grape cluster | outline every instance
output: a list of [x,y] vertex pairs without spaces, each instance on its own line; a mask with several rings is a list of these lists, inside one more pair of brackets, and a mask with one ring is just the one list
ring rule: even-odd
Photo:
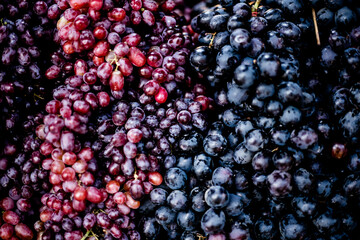
[[48,49],[42,49],[42,45],[52,39],[52,31],[55,26],[55,22],[48,18],[46,14],[47,4],[43,1],[1,1],[0,6],[0,49],[1,53],[0,88],[0,108],[2,113],[0,120],[0,131],[2,135],[0,142],[0,181],[2,220],[0,230],[0,239],[33,239],[35,235],[33,229],[33,219],[38,217],[40,205],[39,198],[50,189],[47,172],[41,168],[41,156],[39,149],[41,143],[35,134],[35,127],[40,124],[44,116],[42,111],[47,93],[54,85],[44,82],[43,74],[50,63],[47,57],[55,45],[47,43]]
[[[137,209],[144,194],[149,194],[153,187],[161,184],[162,179],[158,157],[171,153],[171,146],[167,138],[170,134],[161,132],[171,127],[173,133],[172,145],[179,136],[182,130],[179,123],[188,131],[192,129],[191,121],[196,127],[203,130],[206,126],[205,119],[201,112],[208,108],[210,100],[204,96],[204,87],[198,84],[187,98],[186,102],[178,101],[179,115],[175,109],[166,110],[159,105],[169,102],[166,107],[170,108],[176,105],[170,97],[183,96],[178,86],[190,87],[194,85],[185,67],[192,41],[187,28],[182,26],[181,19],[176,13],[165,14],[172,11],[171,1],[162,5],[164,13],[157,13],[152,22],[147,18],[153,14],[147,10],[143,11],[143,23],[152,26],[149,32],[136,33],[139,22],[129,21],[139,1],[131,4],[133,10],[126,4],[121,8],[116,8],[114,2],[106,0],[97,14],[100,18],[92,19],[93,3],[80,7],[70,0],[69,5],[57,3],[58,9],[64,10],[57,23],[58,32],[54,40],[62,46],[51,55],[52,66],[45,73],[46,78],[57,85],[53,92],[53,99],[47,103],[45,109],[48,114],[43,119],[43,124],[37,125],[36,136],[43,141],[40,146],[42,157],[42,168],[48,172],[52,190],[41,198],[40,220],[34,225],[41,239],[60,239],[69,238],[80,239],[84,237],[127,238],[138,239],[132,221],[134,213],[132,209]],[[142,3],[149,7],[158,7],[156,2],[149,1]],[[79,8],[88,9],[88,15],[80,14]],[[149,127],[154,128],[160,123],[161,128],[154,131],[155,137]],[[87,34],[91,39],[83,38]],[[147,149],[142,150],[147,143]]]
[[[51,89],[52,85],[43,81],[43,75],[49,63],[46,57],[54,47],[51,43],[53,29],[55,24],[52,20],[47,18],[46,11],[47,6],[45,2],[41,1],[36,2],[30,1],[2,1],[0,4],[0,50],[1,54],[0,87],[1,119],[0,130],[4,133],[10,134],[5,141],[1,138],[1,144],[5,144],[6,140],[18,141],[19,131],[22,128],[23,122],[28,121],[27,117],[32,115],[43,107],[45,97],[47,97],[46,90]],[[48,49],[42,49],[42,46],[48,42]],[[19,111],[21,106],[23,111]]]
[[[154,80],[146,85],[144,90],[145,96],[154,96],[157,102],[162,103],[166,101],[168,94],[167,90],[161,84],[171,85],[173,89],[177,82],[191,81],[184,68],[192,42],[189,30],[184,24],[186,20],[173,10],[181,3],[168,0],[161,4],[151,0],[141,1],[135,0],[133,1],[125,1],[121,7],[116,7],[114,1],[85,1],[77,3],[69,2],[70,6],[59,6],[60,9],[65,10],[58,21],[57,26],[58,30],[56,41],[62,45],[63,52],[67,55],[77,54],[88,55],[86,61],[90,61],[92,67],[97,67],[97,76],[101,81],[103,85],[109,85],[115,98],[122,94],[125,82],[133,81],[135,76],[145,79]],[[56,79],[60,73],[60,69],[53,66],[53,70],[48,72],[48,79]],[[88,14],[79,12],[84,8]],[[91,86],[94,82],[86,82]]]
[[356,25],[358,18],[358,9],[359,5],[354,1],[348,0],[350,1],[334,1],[330,0],[322,1],[312,1],[310,0],[309,3],[316,11],[316,15],[318,23],[322,37],[326,38],[330,31],[335,29],[342,31],[347,31],[352,29],[354,25]]
[[[328,92],[331,96],[330,100],[332,104],[331,114],[339,123],[338,129],[340,140],[350,144],[355,144],[358,142],[359,122],[359,116],[356,109],[358,108],[358,84],[356,78],[358,74],[359,51],[358,47],[359,39],[357,20],[357,11],[351,2],[341,4],[329,1],[324,5],[318,4],[314,7],[321,8],[318,12],[319,25],[323,30],[322,41],[324,44],[318,58],[322,71],[318,71],[318,75],[322,77],[328,77],[332,89]],[[326,22],[323,18],[327,15]],[[336,69],[331,68],[336,67]]]
[[[32,226],[33,224],[32,218],[37,218],[40,206],[39,200],[43,194],[50,190],[50,185],[48,179],[49,176],[45,170],[39,168],[41,161],[39,150],[40,143],[34,134],[35,129],[31,128],[22,130],[26,133],[21,135],[24,139],[10,143],[5,144],[0,159],[0,189],[2,193],[0,200],[0,207],[2,211],[2,224],[0,228],[0,239],[9,239],[12,237],[17,237],[21,239],[33,239],[34,235]],[[41,120],[43,116],[39,115],[33,118],[35,124]]]
[[359,117],[357,111],[358,106],[357,79],[358,71],[356,66],[359,58],[359,39],[357,19],[358,19],[358,4],[351,1],[338,2],[334,1],[325,1],[323,2],[311,2],[311,6],[317,10],[317,16],[320,32],[321,47],[316,55],[311,61],[319,61],[313,64],[312,71],[309,77],[312,78],[310,87],[314,88],[319,87],[325,87],[325,83],[320,81],[321,78],[327,78],[326,89],[318,91],[322,101],[332,103],[327,108],[328,116],[336,121],[332,127],[334,131],[332,131],[333,136],[331,140],[332,157],[339,159],[345,159],[350,158],[349,166],[349,170],[356,171],[356,162],[355,158],[358,140],[359,122]]
[[[155,222],[162,224],[171,236],[175,227],[166,225],[162,218],[177,219],[177,227],[194,233],[184,233],[183,239],[196,239],[197,234],[208,235],[208,239],[305,239],[311,235],[331,237],[335,239],[352,238],[358,221],[352,211],[358,211],[356,187],[349,189],[349,185],[358,186],[358,171],[334,159],[344,159],[356,166],[358,153],[351,154],[351,159],[345,158],[348,145],[354,146],[358,126],[353,99],[356,99],[356,88],[350,86],[349,95],[345,95],[346,90],[334,85],[335,95],[328,91],[333,81],[346,85],[357,73],[355,69],[358,54],[357,43],[352,38],[356,33],[355,26],[346,26],[349,31],[347,37],[341,37],[341,20],[354,24],[355,12],[336,15],[337,29],[329,32],[329,46],[318,51],[313,25],[310,5],[297,1],[266,1],[257,9],[245,2],[220,1],[220,5],[212,7],[192,19],[191,26],[199,35],[197,48],[190,54],[191,65],[214,87],[214,98],[217,104],[226,108],[217,115],[219,120],[204,138],[202,145],[204,153],[200,165],[196,156],[192,161],[194,166],[168,171],[165,176],[165,183],[172,190],[172,181],[167,181],[167,174],[177,176],[177,183],[183,182],[187,186],[197,179],[193,189],[180,186],[176,190],[184,190],[180,210],[175,211],[171,190],[164,188],[167,192],[162,199],[170,206],[165,212],[162,206],[155,211]],[[339,125],[332,123],[333,109],[328,107],[328,102],[335,102],[338,112]],[[201,195],[194,197],[193,192],[199,185],[199,181],[204,181]],[[202,203],[201,214],[197,215],[197,201]],[[334,144],[334,137],[339,135],[343,142]],[[346,83],[340,80],[339,73],[349,78]],[[327,34],[320,23],[320,33]],[[343,57],[337,56],[339,50],[344,52]],[[344,68],[339,72],[338,60]],[[344,200],[342,207],[338,206],[340,199]],[[325,87],[323,91],[316,88],[320,86]],[[349,110],[343,107],[348,102]],[[321,83],[323,77],[329,80]],[[337,128],[344,130],[338,134]],[[349,138],[348,130],[353,131]],[[345,173],[338,172],[345,168]],[[233,208],[239,210],[234,214]],[[337,9],[345,8],[344,4]],[[343,43],[348,42],[352,47]],[[199,226],[196,222],[201,219]]]

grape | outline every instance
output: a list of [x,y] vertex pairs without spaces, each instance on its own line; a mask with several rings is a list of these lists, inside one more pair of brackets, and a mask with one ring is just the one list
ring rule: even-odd
[[22,239],[24,239],[28,240],[33,239],[33,235],[34,236],[30,228],[24,224],[22,223],[20,223],[15,226],[15,231],[16,235]]

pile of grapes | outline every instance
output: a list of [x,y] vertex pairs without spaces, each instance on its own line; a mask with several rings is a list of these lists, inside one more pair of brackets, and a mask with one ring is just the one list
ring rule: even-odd
[[0,239],[8,240],[141,240],[171,239],[191,240],[357,240],[360,234],[360,2],[356,0],[206,0],[201,1],[171,0],[0,0],[0,210]]

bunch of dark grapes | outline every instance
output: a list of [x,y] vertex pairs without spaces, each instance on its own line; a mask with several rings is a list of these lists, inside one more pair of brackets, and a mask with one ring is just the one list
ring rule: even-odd
[[355,205],[359,198],[359,154],[358,149],[360,128],[359,101],[359,88],[358,84],[360,55],[359,48],[359,27],[358,20],[360,16],[359,11],[359,3],[351,1],[327,1],[321,2],[311,1],[312,6],[317,10],[317,17],[321,40],[321,45],[318,52],[314,57],[312,62],[311,73],[308,74],[311,79],[310,83],[310,87],[319,89],[318,93],[322,95],[321,101],[324,105],[329,118],[332,120],[331,124],[332,132],[328,148],[332,158],[337,160],[333,170],[343,180],[340,185],[345,193],[345,198],[350,206],[355,209],[351,204]]
[[357,1],[347,0],[336,1],[332,0],[316,1],[318,0],[309,0],[305,1],[316,11],[317,24],[318,23],[320,35],[326,42],[330,32],[335,29],[342,31],[347,31],[351,30],[354,25],[358,22],[359,10],[360,5]]
[[[45,81],[43,75],[49,65],[48,57],[50,50],[56,48],[51,44],[52,34],[56,23],[47,16],[47,8],[49,1],[1,1],[0,6],[0,50],[1,54],[0,87],[0,108],[1,112],[0,125],[0,131],[2,135],[0,142],[0,181],[2,220],[0,235],[0,239],[33,239],[34,235],[33,228],[33,219],[38,216],[41,203],[39,202],[40,196],[50,190],[47,172],[40,168],[41,160],[39,149],[41,142],[36,138],[35,131],[36,126],[42,121],[43,115],[41,110],[44,106],[47,93],[54,85]],[[48,46],[47,50],[43,48],[43,44]]]
[[[359,75],[359,27],[358,20],[360,16],[358,10],[359,4],[351,1],[324,1],[324,3],[316,2],[312,2],[313,7],[318,9],[317,16],[321,37],[321,48],[316,60],[319,63],[317,69],[313,74],[318,78],[327,78],[327,88],[322,91],[331,96],[323,99],[332,103],[329,110],[332,115],[338,122],[335,126],[337,129],[338,134],[335,138],[344,143],[353,144],[358,144],[359,122],[360,118],[357,109],[359,105],[358,96],[358,83],[357,79]],[[326,83],[320,82],[322,86]]]
[[[214,87],[214,99],[223,109],[219,113],[220,122],[214,123],[207,135],[192,136],[190,141],[197,150],[203,147],[204,153],[191,156],[184,148],[166,161],[165,185],[151,191],[149,201],[143,204],[140,210],[148,214],[140,223],[144,236],[151,239],[165,232],[172,239],[195,239],[206,236],[210,239],[302,239],[328,237],[335,239],[348,239],[356,235],[359,189],[358,173],[354,172],[350,175],[343,171],[343,163],[337,162],[330,138],[336,136],[328,107],[321,91],[317,92],[313,84],[323,76],[305,71],[318,68],[312,65],[317,58],[311,51],[317,52],[313,23],[306,4],[296,1],[291,5],[285,1],[271,5],[279,7],[261,6],[257,9],[246,3],[229,3],[211,8],[192,19],[192,30],[199,32],[198,47],[191,53],[190,61],[195,70]],[[297,6],[302,15],[291,13]],[[352,155],[352,161],[356,162],[357,155]]]
[[[166,236],[172,239],[213,239],[323,239],[329,236],[333,239],[354,239],[359,220],[357,215],[359,211],[357,187],[359,183],[355,175],[347,176],[339,171],[335,171],[330,167],[340,167],[329,158],[308,156],[308,151],[302,147],[312,142],[317,137],[307,129],[301,129],[301,133],[307,140],[295,136],[286,142],[290,145],[286,147],[272,143],[273,149],[269,150],[270,144],[258,145],[255,136],[264,129],[254,129],[255,123],[247,119],[243,120],[229,109],[220,114],[222,120],[214,123],[204,138],[197,141],[195,146],[200,150],[203,146],[203,153],[190,154],[185,151],[167,157],[164,166],[166,170],[164,177],[164,184],[152,190],[138,210],[145,215],[139,221],[139,231],[145,239],[155,239]],[[233,145],[235,135],[245,139],[237,147]],[[258,146],[262,149],[255,153],[253,147]],[[358,155],[352,157],[355,161],[359,159]],[[230,122],[234,123],[231,127]]]
[[[45,81],[43,75],[49,64],[46,57],[54,47],[51,42],[53,31],[55,26],[55,22],[47,17],[47,3],[44,1],[9,1],[5,0],[0,3],[0,50],[1,54],[0,87],[1,118],[0,127],[1,132],[9,134],[5,141],[18,141],[23,122],[27,121],[27,116],[33,115],[41,109],[44,103],[43,99],[47,97],[46,91],[54,85]],[[1,139],[1,144],[5,144],[4,139]],[[46,50],[41,46],[48,46]]]

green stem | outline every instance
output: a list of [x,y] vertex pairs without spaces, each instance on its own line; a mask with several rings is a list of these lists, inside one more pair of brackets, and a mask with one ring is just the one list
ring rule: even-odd
[[34,97],[38,98],[42,100],[44,100],[44,98],[39,95],[34,93]]
[[91,231],[92,230],[88,230],[85,235],[81,238],[81,240],[85,240],[89,235]]
[[262,0],[256,0],[255,4],[252,6],[252,13],[256,13],[257,15],[257,11]]
[[93,237],[95,237],[96,240],[98,240],[98,238],[96,234],[90,229],[90,231]]

